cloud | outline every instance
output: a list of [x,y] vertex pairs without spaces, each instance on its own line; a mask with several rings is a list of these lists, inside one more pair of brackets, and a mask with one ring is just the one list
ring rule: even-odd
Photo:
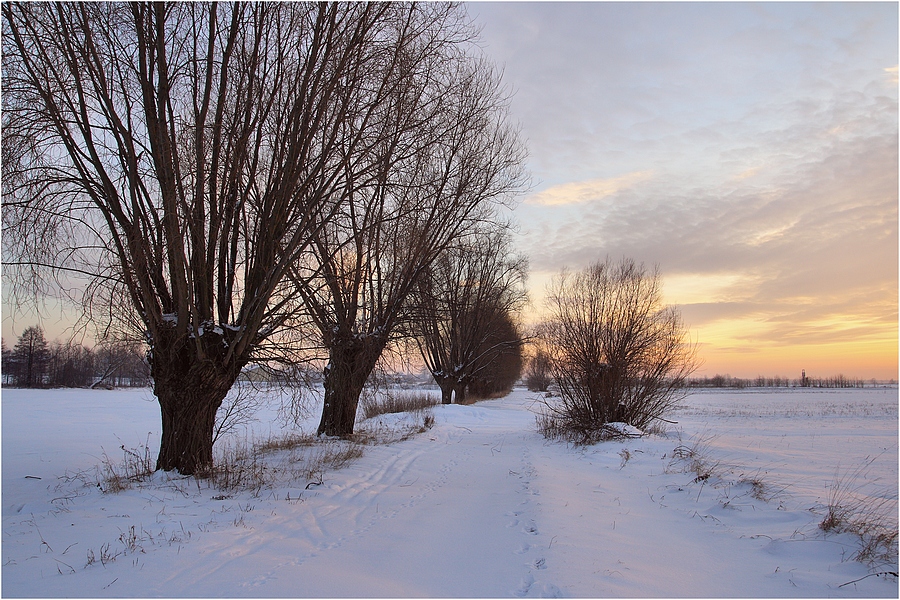
[[564,266],[578,269],[597,259],[627,257],[659,266],[663,276],[680,278],[686,320],[705,329],[718,348],[776,347],[897,336],[898,159],[897,78],[897,59],[897,5],[885,3],[767,4],[487,3],[469,5],[484,17],[488,53],[505,65],[506,81],[516,90],[511,107],[530,143],[529,165],[536,179],[551,182],[549,188],[531,195],[516,211],[523,235],[521,247],[536,272],[554,273]]
[[[898,227],[898,141],[896,132],[861,120],[854,129],[838,136],[810,134],[804,127],[788,127],[779,135],[763,134],[751,140],[760,153],[777,155],[764,171],[751,178],[692,182],[672,173],[661,173],[611,193],[600,203],[521,207],[523,223],[535,223],[524,233],[533,268],[550,272],[564,265],[577,269],[605,256],[626,256],[660,266],[663,277],[673,282],[664,286],[667,301],[680,303],[685,321],[703,339],[715,339],[719,349],[752,346],[768,348],[830,344],[850,354],[854,344],[897,339]],[[816,110],[822,129],[841,118]],[[805,154],[795,150],[806,140]]]
[[637,171],[613,178],[601,178],[585,181],[558,185],[530,195],[525,200],[526,204],[545,206],[556,206],[570,204],[578,204],[602,199],[616,194],[652,177],[652,171]]

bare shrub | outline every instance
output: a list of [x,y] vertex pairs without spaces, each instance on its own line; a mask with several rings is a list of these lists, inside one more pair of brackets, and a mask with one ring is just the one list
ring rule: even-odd
[[550,317],[542,328],[554,378],[560,393],[560,403],[548,404],[546,419],[556,420],[555,429],[569,430],[578,439],[589,440],[609,422],[622,422],[644,429],[676,406],[685,394],[684,381],[698,364],[696,346],[690,342],[677,309],[663,305],[658,270],[651,271],[629,259],[614,263],[608,259],[575,273],[563,270],[549,287],[546,302]]
[[607,423],[595,428],[572,427],[568,421],[559,417],[559,408],[550,404],[545,398],[541,402],[545,408],[536,414],[536,428],[545,438],[564,441],[578,445],[590,445],[604,441],[630,439],[641,435]]

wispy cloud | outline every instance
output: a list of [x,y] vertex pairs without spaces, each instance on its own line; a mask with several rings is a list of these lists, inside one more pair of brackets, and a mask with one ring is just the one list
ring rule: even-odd
[[571,204],[578,204],[603,199],[618,193],[652,177],[652,171],[637,171],[612,178],[601,178],[553,186],[545,190],[529,195],[525,200],[526,204],[548,206],[555,206]]

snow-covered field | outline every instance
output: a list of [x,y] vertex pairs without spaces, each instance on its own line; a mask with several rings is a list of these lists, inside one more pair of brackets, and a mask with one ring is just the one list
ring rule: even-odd
[[[534,395],[519,389],[506,398],[471,405],[435,407],[433,428],[402,442],[364,447],[364,455],[343,469],[326,471],[320,485],[304,477],[278,481],[261,489],[226,493],[189,480],[160,477],[115,494],[101,492],[94,474],[97,466],[145,443],[155,453],[159,430],[158,407],[148,391],[2,390],[2,595],[6,597],[407,597],[412,596],[455,597],[564,596],[587,597],[898,597],[897,578],[873,574],[896,570],[896,564],[869,565],[853,560],[859,545],[851,534],[823,533],[819,528],[832,484],[841,478],[868,501],[896,497],[898,485],[898,391],[892,390],[791,390],[756,392],[699,392],[689,396],[665,433],[582,448],[545,440],[535,432]],[[267,437],[280,430],[269,412],[246,436]],[[314,429],[317,412],[314,407],[303,428]],[[385,415],[384,424],[405,420]]]

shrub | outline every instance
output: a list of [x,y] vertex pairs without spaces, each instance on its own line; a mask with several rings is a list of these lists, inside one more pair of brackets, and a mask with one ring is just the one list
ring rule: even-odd
[[608,259],[574,274],[564,270],[549,287],[546,301],[550,317],[542,328],[554,378],[559,388],[560,402],[548,406],[547,418],[555,421],[554,428],[565,430],[582,439],[590,439],[609,422],[624,422],[643,430],[671,410],[684,395],[684,381],[697,365],[696,346],[690,343],[677,310],[662,303],[658,270],[648,271],[644,266],[627,259],[615,264]]

